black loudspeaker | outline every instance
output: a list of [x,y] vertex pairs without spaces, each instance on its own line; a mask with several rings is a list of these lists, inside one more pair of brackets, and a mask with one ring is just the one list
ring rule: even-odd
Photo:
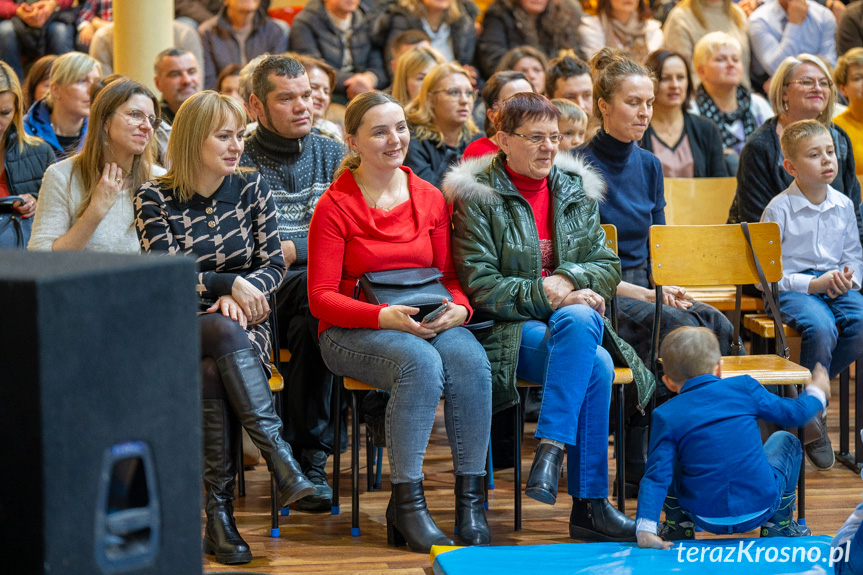
[[79,253],[40,253],[0,250],[0,550],[0,572],[19,574],[130,574],[200,575],[201,571],[201,431],[199,367],[200,361],[194,263],[192,259]]

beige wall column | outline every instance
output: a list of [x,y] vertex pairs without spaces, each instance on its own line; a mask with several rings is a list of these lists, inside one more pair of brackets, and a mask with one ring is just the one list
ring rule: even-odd
[[126,75],[147,86],[157,94],[153,81],[153,63],[157,54],[163,50],[172,47],[174,43],[172,22],[174,17],[174,0],[113,0],[114,36],[114,72]]

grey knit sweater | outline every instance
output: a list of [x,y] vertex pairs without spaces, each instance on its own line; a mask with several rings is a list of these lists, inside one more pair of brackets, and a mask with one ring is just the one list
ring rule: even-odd
[[307,242],[309,226],[314,208],[318,200],[330,185],[335,171],[343,157],[343,145],[333,140],[313,134],[297,139],[289,139],[278,135],[259,124],[253,135],[248,138],[240,165],[256,168],[271,188],[278,214],[279,240],[292,240],[296,247],[297,259],[292,268],[306,265],[308,254]]

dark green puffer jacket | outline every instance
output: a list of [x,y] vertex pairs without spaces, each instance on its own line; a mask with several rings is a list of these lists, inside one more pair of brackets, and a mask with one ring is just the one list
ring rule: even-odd
[[[479,319],[495,319],[495,326],[475,333],[487,352],[492,368],[492,410],[497,412],[515,404],[518,398],[515,386],[517,361],[523,322],[533,319],[548,321],[553,311],[542,286],[540,245],[531,207],[515,188],[506,173],[503,152],[463,162],[448,174],[442,189],[454,208],[452,249],[458,275]],[[548,178],[553,205],[555,273],[567,277],[577,289],[590,288],[610,302],[620,278],[620,260],[605,244],[605,235],[600,225],[598,205],[605,191],[605,184],[600,174],[580,158],[560,153]],[[616,335],[606,318],[603,343],[617,366],[631,368],[638,391],[638,405],[645,406],[655,388],[655,380],[631,347]]]

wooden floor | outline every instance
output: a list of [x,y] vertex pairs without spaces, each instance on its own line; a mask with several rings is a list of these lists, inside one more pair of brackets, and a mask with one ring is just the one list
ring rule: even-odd
[[[384,573],[399,575],[431,573],[429,557],[403,548],[396,549],[386,546],[385,510],[389,498],[388,467],[384,467],[383,491],[365,493],[365,455],[361,457],[360,537],[350,536],[350,458],[348,454],[342,457],[341,515],[307,513],[291,510],[290,516],[281,518],[281,536],[277,539],[269,537],[269,500],[268,476],[263,465],[247,473],[247,496],[237,499],[235,516],[243,536],[250,545],[255,559],[249,565],[228,567],[214,562],[210,556],[203,556],[205,571],[244,571],[273,574],[323,573],[369,575]],[[554,508],[523,497],[524,520],[522,532],[513,532],[513,473],[511,469],[494,473],[496,489],[490,492],[490,508],[488,515],[494,545],[514,545],[568,543],[569,498],[562,492]],[[820,472],[807,465],[807,522],[814,534],[832,534],[838,529],[861,499],[863,484],[859,475],[838,464],[832,470]],[[452,465],[440,408],[425,463],[425,489],[430,510],[443,531],[452,537],[454,522],[453,518]],[[834,383],[828,422],[834,447],[838,448],[838,379]],[[522,476],[525,481],[536,443],[532,438],[533,424],[529,424],[525,435]],[[627,512],[634,517],[636,500],[627,500]],[[614,473],[614,460],[610,458],[610,484]],[[851,420],[853,425],[853,383],[852,379]],[[748,535],[757,536],[757,530]]]

